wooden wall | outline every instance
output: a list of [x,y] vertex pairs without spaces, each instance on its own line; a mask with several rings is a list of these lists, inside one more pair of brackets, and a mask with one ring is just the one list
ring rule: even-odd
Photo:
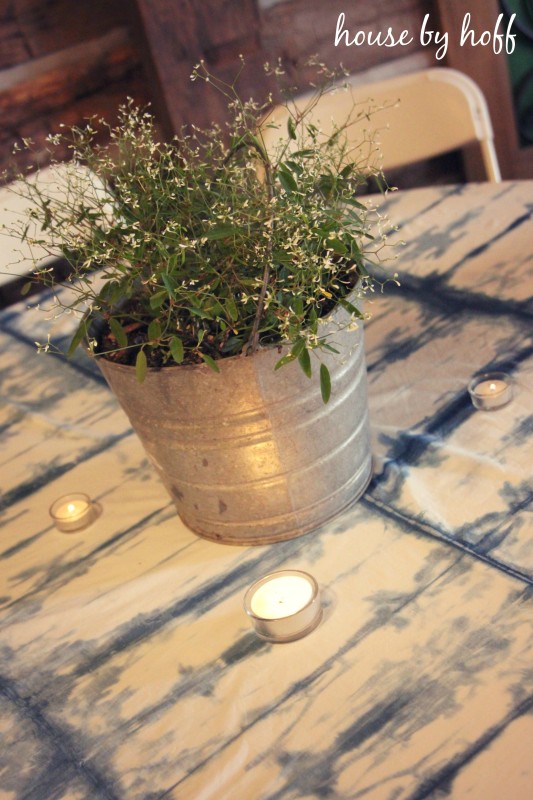
[[[31,137],[37,144],[34,166],[46,161],[43,144],[46,135],[57,131],[60,123],[77,124],[92,113],[113,118],[117,105],[130,95],[142,103],[147,102],[149,94],[138,51],[132,41],[127,0],[0,0],[0,171],[12,160],[11,153],[14,142],[23,137]],[[28,156],[21,154],[16,159],[17,166],[24,166]]]
[[[192,65],[204,57],[212,69],[229,79],[235,75],[240,52],[249,64],[239,86],[244,95],[265,96],[269,88],[261,68],[265,60],[283,59],[291,82],[303,89],[311,74],[304,64],[312,53],[330,65],[342,63],[353,73],[380,66],[393,72],[399,55],[420,59],[420,65],[435,65],[431,47],[422,48],[416,35],[409,47],[334,47],[335,26],[339,13],[345,11],[348,28],[385,32],[388,27],[419,32],[424,14],[431,14],[437,25],[435,0],[229,0],[53,0],[0,0],[0,170],[11,156],[13,141],[28,135],[39,143],[61,123],[74,124],[95,113],[112,119],[116,106],[129,95],[141,103],[152,100],[163,130],[170,134],[184,122],[204,123],[224,118],[224,105],[215,94],[189,80]],[[461,178],[461,165],[457,159],[444,159],[424,166],[421,173],[410,170],[402,186]],[[34,166],[46,161],[43,147],[35,159]]]

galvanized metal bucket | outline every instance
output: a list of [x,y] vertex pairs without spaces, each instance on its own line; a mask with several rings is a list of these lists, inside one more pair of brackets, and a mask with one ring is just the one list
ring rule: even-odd
[[[218,361],[219,375],[205,365],[167,367],[160,370],[149,370],[143,385],[137,383],[134,368],[96,359],[171,496],[184,523],[201,537],[229,544],[258,545],[293,538],[319,526],[353,504],[366,489],[371,473],[371,457],[362,325],[355,330],[347,330],[348,315],[339,308],[322,325],[321,334],[333,330],[332,343],[340,355],[318,351],[331,372],[332,392],[328,405],[322,401],[317,373],[308,379],[295,361],[274,372],[274,366],[287,348],[268,347],[248,357],[238,356]],[[317,372],[320,361],[312,357]]]

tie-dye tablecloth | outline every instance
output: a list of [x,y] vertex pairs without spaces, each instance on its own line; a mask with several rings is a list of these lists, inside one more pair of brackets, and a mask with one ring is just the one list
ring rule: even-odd
[[[180,523],[120,409],[92,365],[84,356],[73,362],[36,354],[33,341],[42,337],[43,318],[17,305],[0,313],[1,475],[0,582],[0,799],[5,800],[297,800],[407,800],[448,797],[458,800],[530,800],[533,796],[533,527],[531,519],[533,432],[532,182],[423,189],[390,195],[387,208],[407,244],[399,250],[400,285],[375,298],[366,338],[375,474],[367,493],[352,510],[304,538],[260,548],[236,548],[199,540]],[[313,573],[321,587],[325,617],[315,632],[296,642],[277,646],[256,639],[241,606],[245,590],[255,579],[276,568],[297,568]],[[83,532],[65,535],[53,529],[47,508],[60,494],[86,490],[104,508],[99,520]],[[490,366],[514,375],[515,400],[491,414],[474,410],[465,388],[471,375]]]

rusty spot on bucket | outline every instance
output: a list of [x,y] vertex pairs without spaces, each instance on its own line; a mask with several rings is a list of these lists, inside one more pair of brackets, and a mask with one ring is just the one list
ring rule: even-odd
[[227,509],[227,505],[225,504],[223,500],[219,499],[219,512],[220,514],[224,513]]
[[171,490],[172,494],[176,499],[181,501],[184,497],[183,493],[179,488],[174,485],[172,485]]

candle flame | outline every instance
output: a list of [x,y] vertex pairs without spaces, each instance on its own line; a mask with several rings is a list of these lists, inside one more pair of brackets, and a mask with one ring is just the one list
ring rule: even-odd
[[496,389],[496,384],[494,383],[490,383],[489,390],[491,391],[495,391]]
[[72,502],[67,505],[67,509],[69,513],[73,513],[75,510],[75,506]]

